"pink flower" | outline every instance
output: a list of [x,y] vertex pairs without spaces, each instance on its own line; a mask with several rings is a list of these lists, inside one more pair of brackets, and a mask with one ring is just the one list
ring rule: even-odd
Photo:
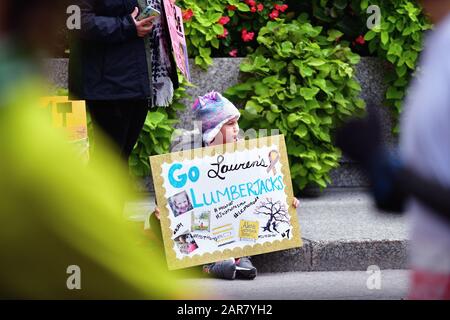
[[257,4],[256,3],[255,0],[245,0],[245,3],[250,6],[253,7]]
[[288,9],[288,5],[285,4],[281,5],[276,4],[275,7],[274,5],[275,10],[279,11],[284,12]]
[[230,20],[231,19],[227,16],[223,16],[219,19],[218,23],[221,25],[226,25]]
[[257,8],[253,6],[253,7],[250,8],[250,10],[253,14],[254,13],[257,11]]
[[189,10],[185,10],[182,15],[183,16],[183,20],[186,21],[190,20],[194,15],[193,11],[191,10],[193,9],[187,9]]
[[234,49],[230,51],[229,54],[231,57],[237,57],[238,50],[236,49]]
[[262,3],[259,3],[257,6],[257,11],[260,12],[264,9],[264,7]]
[[364,36],[360,35],[361,36],[358,36],[355,40],[356,43],[362,45],[366,44],[365,43],[365,39]]
[[228,35],[229,34],[227,29],[225,27],[224,29],[224,33],[222,35],[218,35],[217,37],[223,39],[227,37]]
[[275,10],[273,10],[269,15],[269,17],[273,20],[274,20],[279,17],[279,11]]
[[247,32],[247,31],[245,28],[242,30],[241,37],[244,42],[248,42],[253,40],[254,36],[254,32]]

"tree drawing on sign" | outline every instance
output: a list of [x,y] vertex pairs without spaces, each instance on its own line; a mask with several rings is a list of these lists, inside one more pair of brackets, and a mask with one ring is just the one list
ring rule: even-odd
[[256,209],[255,213],[264,215],[268,216],[268,220],[263,228],[263,232],[267,231],[273,233],[280,233],[277,229],[279,225],[284,223],[290,225],[290,219],[289,221],[288,211],[285,204],[283,204],[279,201],[274,202],[271,198],[267,198],[266,201],[262,201],[260,205]]

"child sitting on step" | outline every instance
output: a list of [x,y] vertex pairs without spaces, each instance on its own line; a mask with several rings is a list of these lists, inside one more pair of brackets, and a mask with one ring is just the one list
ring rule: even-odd
[[[196,121],[200,121],[202,125],[202,136],[201,143],[195,143],[195,139],[189,139],[189,146],[182,141],[172,146],[171,152],[186,150],[235,142],[239,140],[239,128],[238,121],[240,117],[240,112],[229,100],[225,98],[219,93],[213,91],[204,96],[198,98],[193,105],[193,110],[195,115]],[[203,266],[203,271],[217,278],[227,279],[232,280],[236,278],[245,279],[254,279],[257,274],[257,270],[251,262],[249,257],[243,257],[238,259],[229,259],[213,263]],[[160,212],[157,207],[153,215],[151,215],[150,220],[151,229],[160,228],[159,218]],[[296,209],[299,204],[298,199],[294,198],[293,205]]]

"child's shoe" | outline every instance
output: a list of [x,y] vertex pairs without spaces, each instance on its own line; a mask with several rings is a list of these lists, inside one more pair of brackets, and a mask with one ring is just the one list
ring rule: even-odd
[[256,277],[257,273],[257,269],[253,266],[249,257],[241,257],[243,258],[236,259],[236,277],[241,279],[245,279],[252,280]]
[[230,280],[234,280],[236,277],[236,267],[235,260],[233,259],[227,259],[229,260],[218,261],[218,262],[206,265],[203,266],[203,271],[217,278],[225,279]]

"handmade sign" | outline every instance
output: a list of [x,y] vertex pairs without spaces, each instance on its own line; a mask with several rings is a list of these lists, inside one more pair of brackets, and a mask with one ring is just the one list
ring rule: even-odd
[[189,66],[188,55],[186,41],[184,31],[182,12],[180,8],[176,5],[172,5],[170,1],[163,1],[165,14],[170,36],[174,56],[177,66],[184,76],[190,83],[191,80]]
[[67,138],[70,143],[74,144],[79,152],[82,161],[87,162],[89,158],[89,146],[87,128],[87,119],[85,101],[69,101],[68,96],[55,96],[53,97],[45,97],[41,99],[41,107],[47,109],[53,127],[62,129],[66,132]]
[[150,157],[152,171],[158,206],[161,212],[161,226],[169,269],[177,269],[214,262],[225,259],[259,254],[302,246],[296,210],[293,206],[293,193],[284,137],[282,135],[249,140],[243,140],[232,144],[222,145]]

